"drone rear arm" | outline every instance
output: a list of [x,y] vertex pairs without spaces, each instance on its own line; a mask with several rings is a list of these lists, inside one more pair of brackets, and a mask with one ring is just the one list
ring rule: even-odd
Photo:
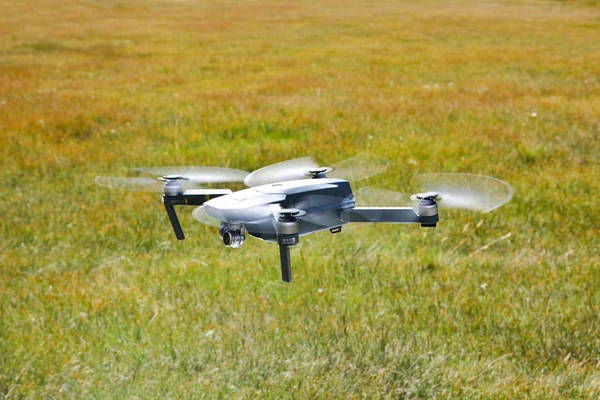
[[181,226],[174,208],[175,205],[187,205],[198,206],[202,205],[207,201],[211,199],[233,193],[228,189],[209,189],[205,190],[189,190],[177,195],[173,195],[163,194],[163,202],[173,229],[178,240],[183,240],[185,237]]
[[[412,207],[358,207],[352,209],[344,210],[341,215],[342,220],[346,222],[359,222],[363,223],[367,222],[374,223],[419,223],[425,227],[435,227],[439,220],[439,216],[437,212],[437,206],[434,215],[431,211],[426,213],[417,214]],[[433,214],[431,215],[422,215],[424,214]]]

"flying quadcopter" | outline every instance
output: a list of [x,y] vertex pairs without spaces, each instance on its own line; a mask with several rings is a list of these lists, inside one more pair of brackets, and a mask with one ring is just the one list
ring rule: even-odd
[[[195,219],[205,224],[218,226],[220,237],[226,247],[239,248],[244,244],[246,235],[279,244],[282,280],[288,283],[292,281],[291,264],[289,247],[298,244],[301,236],[325,230],[335,233],[341,232],[343,225],[350,223],[414,223],[426,227],[435,227],[439,221],[438,206],[488,212],[505,204],[512,198],[513,190],[506,182],[486,176],[470,174],[421,174],[418,179],[425,191],[409,196],[413,207],[356,207],[356,200],[349,181],[358,181],[383,172],[388,166],[386,161],[372,156],[358,155],[330,167],[321,167],[309,157],[290,160],[264,167],[251,173],[235,169],[212,167],[170,167],[142,168],[138,170],[161,178],[126,178],[97,176],[95,181],[98,185],[114,189],[162,192],[162,200],[177,239],[182,241],[185,237],[174,207],[181,205],[198,207],[191,213]],[[380,203],[382,199],[392,199],[397,204],[401,194],[384,190],[364,188],[361,193],[375,203]],[[202,184],[244,182],[249,188],[233,192],[229,189],[195,189]]]

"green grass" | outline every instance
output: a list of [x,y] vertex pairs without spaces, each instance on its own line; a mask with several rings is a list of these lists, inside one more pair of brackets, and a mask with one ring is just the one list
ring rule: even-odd
[[[339,2],[62,1],[6,1],[0,5],[0,210],[0,398],[544,398],[588,398],[600,396],[600,206],[598,199],[600,168],[600,10],[596,1]],[[280,283],[277,247],[250,238],[241,250],[224,249],[215,230],[196,223],[184,209],[179,213],[188,239],[177,243],[157,195],[108,191],[92,184],[95,175],[125,175],[130,167],[162,165],[215,165],[250,170],[281,160],[312,154],[325,165],[365,151],[391,160],[390,171],[354,187],[373,185],[403,192],[418,172],[472,172],[495,176],[511,183],[516,194],[511,203],[491,213],[444,212],[437,230],[388,225],[348,227],[338,236],[322,233],[306,237],[292,252],[295,282],[290,286]]]

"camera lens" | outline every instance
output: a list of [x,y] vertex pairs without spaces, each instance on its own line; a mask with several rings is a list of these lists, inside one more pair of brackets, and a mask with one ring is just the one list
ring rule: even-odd
[[229,231],[225,231],[223,235],[223,241],[226,246],[229,246],[232,242],[232,236],[230,232]]

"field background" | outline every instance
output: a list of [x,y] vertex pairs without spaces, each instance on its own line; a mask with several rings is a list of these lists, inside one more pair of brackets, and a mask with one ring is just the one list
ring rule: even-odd
[[[596,1],[270,1],[4,1],[0,3],[0,269],[0,398],[414,398],[587,398],[600,396],[600,202],[600,4]],[[486,215],[445,211],[437,230],[387,225],[350,227],[338,236],[322,233],[307,237],[293,250],[294,284],[281,284],[277,247],[249,238],[242,249],[224,249],[215,230],[196,223],[186,209],[179,212],[188,239],[176,242],[158,195],[110,191],[93,185],[95,175],[125,175],[132,167],[164,165],[215,165],[250,170],[290,158],[313,155],[325,166],[358,153],[376,154],[392,161],[389,172],[354,187],[372,185],[405,192],[416,172],[471,172],[496,176],[512,184],[516,194],[511,204]]]

